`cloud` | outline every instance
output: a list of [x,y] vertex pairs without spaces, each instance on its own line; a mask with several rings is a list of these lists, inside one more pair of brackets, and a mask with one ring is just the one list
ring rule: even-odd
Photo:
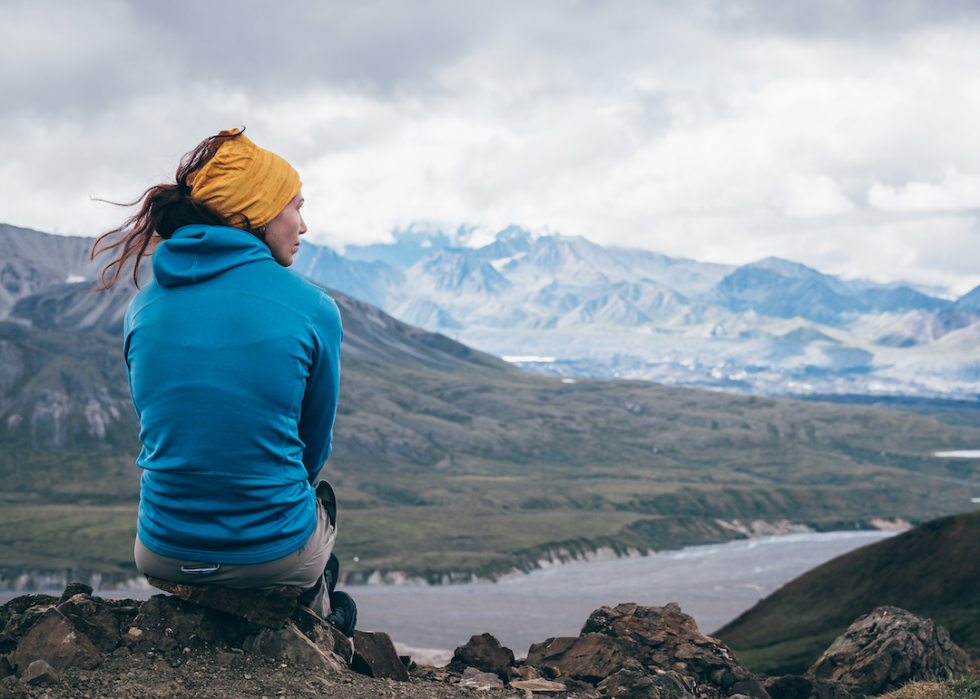
[[427,0],[416,2],[207,2],[9,0],[0,7],[0,220],[43,230],[92,235],[118,223],[120,211],[90,199],[131,200],[150,184],[171,177],[179,157],[204,137],[223,128],[245,124],[252,139],[293,161],[304,179],[311,239],[335,245],[380,241],[412,225],[452,231],[464,225],[478,242],[511,223],[675,255],[737,263],[777,254],[835,273],[961,286],[976,280],[961,256],[937,255],[935,242],[972,251],[980,174],[980,17],[974,3],[827,0],[665,3],[564,1],[473,3]]
[[939,183],[917,182],[910,182],[900,187],[892,187],[876,183],[870,189],[868,195],[869,204],[884,211],[901,212],[958,211],[976,209],[980,209],[980,174],[962,174],[954,168],[950,168]]
[[812,178],[795,177],[787,185],[787,201],[784,211],[787,216],[794,217],[808,217],[832,215],[846,213],[855,207],[848,198],[842,194],[836,182],[825,174]]

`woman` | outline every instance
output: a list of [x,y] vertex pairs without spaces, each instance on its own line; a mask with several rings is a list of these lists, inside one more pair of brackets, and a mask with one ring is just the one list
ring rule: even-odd
[[113,286],[126,264],[133,262],[133,278],[139,287],[141,258],[152,252],[153,279],[132,300],[125,319],[125,353],[131,393],[140,420],[142,449],[137,463],[143,470],[135,556],[138,567],[143,574],[182,583],[223,585],[238,588],[303,587],[301,602],[350,636],[357,611],[347,594],[333,591],[338,569],[332,551],[336,534],[336,503],[329,484],[315,482],[329,452],[339,392],[341,322],[338,309],[327,292],[287,270],[307,229],[301,213],[303,200],[299,175],[283,158],[256,146],[236,128],[206,139],[180,161],[175,183],[152,186],[133,204],[141,207],[125,224],[96,240],[92,257],[114,248],[119,254],[102,272],[103,289]]

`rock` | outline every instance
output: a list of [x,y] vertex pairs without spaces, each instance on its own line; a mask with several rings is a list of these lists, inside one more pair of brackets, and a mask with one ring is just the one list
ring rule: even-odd
[[293,618],[297,628],[322,650],[336,654],[347,663],[352,662],[354,649],[351,640],[340,631],[313,613],[302,608],[298,608]]
[[303,593],[300,587],[279,587],[265,590],[239,589],[221,586],[203,585],[184,585],[147,576],[148,581],[151,585],[174,595],[187,602],[228,613],[273,629],[282,628],[296,610],[299,596]]
[[573,637],[559,637],[557,638],[550,638],[541,643],[531,645],[525,662],[525,667],[537,669],[546,676],[553,678],[563,674],[557,663],[578,639]]
[[32,661],[23,674],[21,678],[24,683],[31,685],[38,685],[53,684],[59,681],[59,676],[57,671],[48,662],[42,659]]
[[766,678],[764,687],[772,699],[852,699],[852,696],[845,686],[838,681],[823,679],[813,679],[796,675]]
[[34,660],[43,659],[59,672],[68,667],[78,667],[91,670],[101,664],[101,655],[89,639],[77,631],[68,619],[55,608],[48,608],[42,616],[20,640],[12,658],[16,671],[22,675]]
[[945,628],[929,620],[919,618],[897,607],[882,606],[856,620],[830,647],[806,673],[809,678],[838,680],[853,694],[867,696],[879,694],[902,685],[911,680],[944,680],[951,676],[961,676],[970,666],[969,656],[951,641]]
[[14,675],[14,669],[10,662],[6,656],[0,656],[0,680],[10,676]]
[[216,656],[215,661],[219,666],[235,666],[244,664],[244,656],[241,654],[226,651],[220,653]]
[[27,633],[30,629],[44,614],[51,607],[51,605],[31,607],[20,613],[16,613],[11,615],[3,630],[4,634],[16,639]]
[[[626,682],[632,682],[630,691],[640,697],[643,693],[694,694],[693,687],[699,688],[697,694],[715,694],[723,698],[739,692],[760,699],[770,699],[766,691],[747,669],[743,667],[723,643],[700,633],[693,619],[673,603],[661,607],[646,607],[628,603],[615,608],[603,607],[591,614],[578,638],[555,638],[531,646],[526,662],[553,679],[567,677],[597,685],[624,670],[634,674],[620,676],[622,681],[616,684],[617,691],[626,692]],[[680,686],[662,678],[672,672],[684,680]],[[652,683],[639,680],[640,676],[650,676]]]
[[503,688],[504,684],[501,680],[495,673],[483,672],[474,667],[466,667],[458,686],[465,689],[486,690]]
[[51,595],[43,594],[29,594],[14,598],[10,600],[5,604],[0,607],[0,629],[5,628],[12,616],[21,614],[31,607],[47,607],[59,603],[59,598]]
[[6,634],[0,633],[0,655],[4,655],[10,652],[16,648],[17,642],[15,638]]
[[641,672],[624,669],[605,679],[597,687],[610,699],[695,699],[695,688],[692,682],[675,671],[668,671],[661,673],[645,674]]
[[65,602],[78,594],[91,595],[93,591],[92,587],[86,584],[79,582],[72,582],[68,583],[59,600],[59,603]]
[[[104,599],[92,597],[89,593],[79,593],[63,601],[57,606],[58,610],[68,618],[77,629],[83,633],[102,651],[111,652],[119,645],[121,618]],[[77,586],[82,583],[72,583]]]
[[451,671],[461,672],[468,667],[476,668],[481,671],[493,673],[502,679],[508,679],[516,674],[513,668],[515,657],[512,650],[501,646],[500,642],[488,632],[480,635],[474,635],[466,645],[456,648],[454,656],[448,667]]
[[175,681],[171,680],[163,683],[158,684],[151,688],[150,693],[153,697],[169,697],[177,695],[182,692],[182,686]]
[[132,626],[120,640],[135,652],[144,652],[156,650],[167,651],[180,647],[199,647],[202,642],[218,642],[236,646],[244,635],[246,623],[242,618],[187,602],[175,597],[156,595],[141,604],[138,615],[132,620]]
[[389,634],[382,632],[367,632],[354,629],[353,639],[354,654],[351,664],[352,670],[371,677],[388,678],[400,681],[409,681],[409,675],[405,665],[399,657]]
[[576,639],[564,638],[550,639],[542,644],[535,644],[530,647],[526,664],[539,667],[546,675],[554,677],[567,676],[594,684],[624,668],[630,656],[619,639],[596,633],[585,633]]
[[292,664],[310,668],[311,672],[320,672],[326,674],[340,673],[347,669],[347,664],[340,656],[320,648],[298,629],[295,624],[290,622],[280,629],[262,628],[250,645],[251,652],[280,660]]
[[524,664],[520,664],[516,669],[518,679],[524,681],[532,680],[542,678],[541,672],[538,668]]
[[564,684],[541,678],[526,680],[515,680],[510,683],[510,687],[527,691],[545,693],[565,692],[569,690]]

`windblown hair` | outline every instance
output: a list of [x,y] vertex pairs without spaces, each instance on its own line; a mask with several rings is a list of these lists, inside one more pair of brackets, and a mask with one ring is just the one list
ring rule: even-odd
[[132,261],[134,282],[139,288],[139,270],[142,259],[152,254],[154,246],[162,239],[169,239],[178,228],[192,224],[233,225],[262,238],[261,231],[253,230],[245,214],[237,214],[232,222],[209,207],[192,199],[188,178],[214,157],[223,142],[238,137],[244,130],[233,135],[220,135],[208,137],[193,150],[183,156],[177,170],[174,184],[160,184],[149,188],[136,200],[128,204],[110,203],[126,207],[140,206],[139,210],[120,226],[100,236],[93,245],[90,257],[93,261],[97,256],[110,250],[118,250],[118,257],[106,265],[101,274],[101,286],[95,290],[107,290],[114,285],[127,265]]

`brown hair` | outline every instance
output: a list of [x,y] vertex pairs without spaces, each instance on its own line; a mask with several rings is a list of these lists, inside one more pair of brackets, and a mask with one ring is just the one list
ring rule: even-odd
[[[238,137],[244,130],[232,135],[217,135],[206,138],[196,147],[182,157],[173,184],[160,184],[149,188],[136,200],[128,204],[111,203],[125,207],[140,206],[139,210],[118,227],[100,236],[93,245],[90,257],[93,261],[97,256],[110,250],[119,249],[119,255],[104,268],[100,277],[102,285],[95,290],[107,290],[117,282],[124,268],[132,260],[134,282],[138,288],[140,261],[151,253],[159,239],[169,239],[178,228],[191,224],[232,225],[230,221],[207,206],[192,199],[188,178],[211,160],[225,141]],[[252,229],[246,216],[238,214],[234,222],[236,226],[261,238],[261,232]]]

